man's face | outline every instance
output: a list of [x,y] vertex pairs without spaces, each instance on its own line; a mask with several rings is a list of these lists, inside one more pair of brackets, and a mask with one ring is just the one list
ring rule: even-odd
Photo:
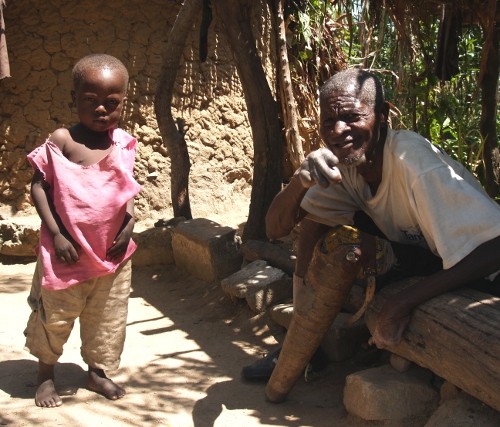
[[79,85],[72,93],[73,100],[75,104],[81,123],[91,130],[98,132],[105,132],[118,124],[125,99],[125,87],[126,83],[125,78],[119,71],[106,68],[103,69],[91,70],[86,71],[84,78]]
[[378,138],[379,125],[376,119],[376,115],[373,109],[359,99],[353,87],[348,87],[340,92],[332,92],[320,98],[320,134],[325,144],[338,158],[341,164],[357,166],[366,161],[365,153],[373,146]]

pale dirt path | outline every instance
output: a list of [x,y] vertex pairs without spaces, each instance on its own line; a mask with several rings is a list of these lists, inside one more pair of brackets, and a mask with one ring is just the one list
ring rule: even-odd
[[217,426],[221,427],[286,426],[366,426],[371,424],[348,418],[340,399],[345,376],[341,373],[352,366],[332,366],[326,376],[307,384],[301,379],[284,404],[276,405],[264,401],[264,384],[248,384],[239,379],[241,367],[256,360],[276,343],[261,317],[254,315],[245,304],[233,305],[216,284],[207,284],[182,273],[174,266],[134,269],[133,290],[130,300],[127,335],[121,368],[110,376],[127,389],[127,396],[114,403],[84,389],[86,367],[79,356],[78,324],[70,338],[56,371],[59,389],[65,403],[58,409],[39,409],[34,404],[36,360],[23,350],[23,331],[29,312],[26,302],[34,264],[0,265],[0,423],[11,426],[149,426],[194,427]]

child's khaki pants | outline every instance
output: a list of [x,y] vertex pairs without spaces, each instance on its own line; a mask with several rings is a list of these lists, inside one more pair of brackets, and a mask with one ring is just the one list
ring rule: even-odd
[[41,281],[43,274],[43,267],[40,258],[36,266],[28,302],[32,310],[25,332],[26,340],[26,349],[43,363],[52,365],[56,363],[63,351],[63,346],[67,341],[76,319],[80,318],[81,354],[83,359],[90,367],[105,370],[114,370],[118,368],[124,344],[131,279],[131,261],[126,261],[115,273],[86,281],[63,290],[50,291],[42,288]]

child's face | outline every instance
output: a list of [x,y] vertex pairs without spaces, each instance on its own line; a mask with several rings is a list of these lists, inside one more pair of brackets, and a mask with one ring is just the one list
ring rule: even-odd
[[79,85],[72,92],[72,97],[81,123],[91,130],[98,132],[105,132],[118,124],[125,99],[126,81],[124,75],[118,71],[107,68],[101,69],[91,69],[86,71],[84,77]]

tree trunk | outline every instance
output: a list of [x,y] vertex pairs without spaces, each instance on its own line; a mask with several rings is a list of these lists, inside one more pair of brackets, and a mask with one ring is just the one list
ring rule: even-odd
[[163,62],[156,91],[155,102],[155,112],[160,132],[169,154],[171,161],[171,194],[174,217],[184,217],[188,219],[192,219],[189,197],[189,183],[190,161],[183,130],[183,122],[179,119],[175,123],[171,108],[173,90],[181,58],[184,51],[186,40],[192,28],[194,19],[200,12],[202,8],[202,0],[186,0],[180,10],[170,33],[167,45],[163,53]]
[[300,165],[304,159],[303,144],[303,140],[299,132],[297,107],[294,96],[290,72],[287,48],[284,9],[284,0],[278,0],[277,5],[277,25],[279,61],[279,68],[280,92],[284,126],[288,152],[293,169],[296,170]]
[[278,105],[272,94],[257,50],[252,32],[250,12],[253,0],[217,0],[214,5],[222,22],[229,45],[234,56],[235,62],[245,97],[249,120],[252,131],[254,147],[254,164],[253,181],[249,214],[242,236],[243,242],[249,239],[260,240],[266,240],[265,225],[265,215],[274,196],[281,190],[282,169],[281,133],[278,115]]
[[[447,293],[432,299],[414,309],[410,323],[400,344],[386,349],[430,370],[496,410],[500,410],[500,326],[500,298],[470,289],[463,289],[458,291]],[[411,279],[389,285],[376,295],[365,316],[368,327],[373,332],[377,314],[388,296],[401,291],[419,278]]]
[[484,142],[484,148],[482,154],[485,172],[485,189],[492,198],[500,196],[500,188],[499,184],[500,176],[500,156],[496,128],[499,67],[499,55],[500,25],[495,23],[496,9],[496,0],[489,0],[488,13],[483,16],[489,20],[488,24],[483,26],[484,41],[482,51],[481,70],[479,80],[482,96],[482,111],[480,123],[480,129],[481,137]]

